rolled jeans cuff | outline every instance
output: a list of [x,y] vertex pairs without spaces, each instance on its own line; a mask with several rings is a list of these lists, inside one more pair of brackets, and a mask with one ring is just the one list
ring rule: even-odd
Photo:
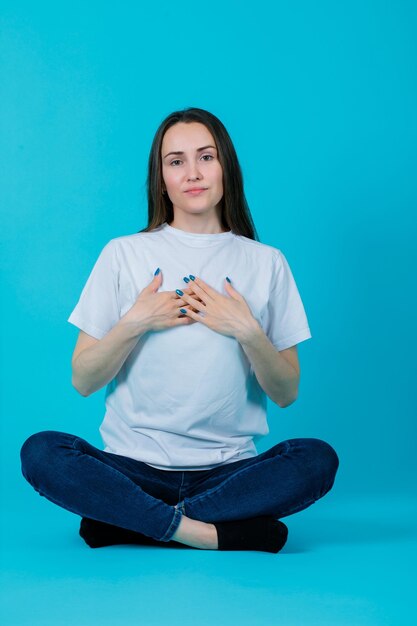
[[166,532],[159,540],[164,542],[168,542],[171,540],[172,536],[176,531],[181,521],[182,515],[183,515],[182,511],[178,508],[174,508],[174,515],[172,520]]

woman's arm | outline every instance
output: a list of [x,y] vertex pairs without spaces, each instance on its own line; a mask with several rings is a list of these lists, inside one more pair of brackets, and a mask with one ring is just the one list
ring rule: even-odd
[[[188,309],[186,302],[173,291],[157,292],[163,279],[160,271],[140,293],[133,306],[113,327],[102,339],[98,340],[84,333],[79,338],[72,359],[72,384],[82,396],[88,396],[104,386],[116,376],[128,356],[138,341],[146,332],[187,325],[194,323],[189,317],[179,316],[179,307],[184,306]],[[186,288],[185,292],[190,292],[190,288]]]
[[272,343],[258,323],[258,329],[254,331],[245,338],[239,341],[251,364],[259,384],[271,400],[283,408],[287,407],[297,399],[300,376],[300,370],[295,346],[279,352]]
[[193,277],[193,291],[200,298],[199,302],[191,296],[187,294],[182,297],[199,312],[204,314],[202,318],[191,309],[187,313],[191,318],[206,325],[217,332],[235,337],[239,341],[251,364],[259,384],[271,400],[283,408],[293,403],[297,397],[300,372],[295,346],[291,348],[283,355],[274,346],[259,323],[254,317],[244,297],[225,279],[224,286],[230,297],[224,296],[198,277]]
[[[126,359],[140,338],[147,330],[138,324],[127,323],[124,317],[100,340],[94,340],[88,335],[81,335],[74,351],[72,362],[72,384],[79,393],[85,397],[90,395],[101,388],[109,382],[117,375]],[[90,346],[81,349],[83,340]]]

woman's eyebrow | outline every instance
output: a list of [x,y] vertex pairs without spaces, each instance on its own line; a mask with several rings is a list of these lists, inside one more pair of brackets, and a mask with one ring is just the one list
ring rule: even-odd
[[[172,154],[177,155],[182,155],[185,153],[182,151],[173,151],[168,153],[163,157],[164,159],[168,156]],[[196,152],[199,152],[204,150],[208,148],[212,148],[216,149],[216,147],[212,145],[208,145],[196,149]]]

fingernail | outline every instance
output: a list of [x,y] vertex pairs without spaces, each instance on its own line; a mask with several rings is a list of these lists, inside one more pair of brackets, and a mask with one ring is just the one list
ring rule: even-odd
[[179,288],[178,290],[177,288],[176,293],[181,296],[183,295],[183,290],[182,292]]
[[194,281],[195,280],[195,276],[194,276],[190,274],[190,276],[189,274],[190,279]]
[[229,277],[226,276],[226,280],[230,283],[231,283],[231,279],[230,281]]
[[154,271],[154,275],[155,275],[159,274],[160,270],[159,266],[155,272]]
[[181,313],[185,314],[186,312],[186,310],[182,308],[180,310]]
[[190,281],[190,279],[186,277],[184,277],[183,280],[187,283],[191,282]]

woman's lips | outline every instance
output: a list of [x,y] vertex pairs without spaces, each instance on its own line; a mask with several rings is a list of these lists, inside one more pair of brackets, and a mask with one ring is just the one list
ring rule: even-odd
[[197,190],[193,190],[184,192],[188,194],[194,196],[195,196],[199,195],[205,191],[207,189],[201,189]]

